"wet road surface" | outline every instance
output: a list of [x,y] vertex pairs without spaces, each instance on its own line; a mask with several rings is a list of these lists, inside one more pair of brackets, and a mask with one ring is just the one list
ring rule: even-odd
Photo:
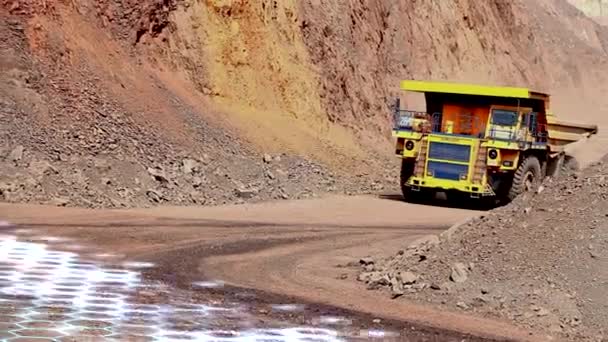
[[[64,341],[103,340],[174,341],[342,341],[336,330],[323,328],[276,325],[262,328],[255,327],[254,320],[246,308],[237,303],[211,303],[199,304],[193,303],[187,298],[176,298],[170,294],[172,289],[160,283],[156,284],[143,281],[140,270],[155,266],[141,262],[124,262],[113,264],[111,254],[80,255],[75,252],[52,250],[52,243],[66,243],[65,239],[50,237],[37,237],[20,239],[15,235],[0,235],[0,313],[1,341],[12,341],[19,337]],[[193,285],[203,288],[217,285],[212,282],[201,282]],[[292,310],[298,306],[276,306],[276,310]],[[340,323],[340,320],[327,319],[328,323]]]
[[436,310],[404,301],[396,301],[373,291],[367,291],[355,280],[357,268],[342,267],[366,254],[381,256],[395,252],[427,234],[437,234],[454,222],[473,215],[468,211],[412,205],[403,202],[366,197],[335,197],[316,200],[215,207],[163,207],[151,209],[103,210],[0,204],[0,218],[14,223],[18,229],[0,227],[3,236],[0,248],[0,340],[21,341],[36,334],[49,340],[66,341],[236,341],[357,341],[361,340],[404,341],[494,341],[529,335],[503,323]]

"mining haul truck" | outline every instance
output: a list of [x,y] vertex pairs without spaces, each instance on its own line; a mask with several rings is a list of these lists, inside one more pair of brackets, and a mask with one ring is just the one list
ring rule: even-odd
[[524,192],[537,189],[544,177],[554,175],[561,167],[565,157],[564,149],[566,145],[597,133],[598,126],[563,122],[555,117],[549,107],[549,95],[523,88],[417,81],[401,81],[401,89],[407,93],[412,92],[425,95],[426,111],[403,110],[401,98],[396,99],[393,135],[396,139],[396,153],[402,160],[400,182],[404,197],[408,200],[418,200],[440,192],[454,195],[508,202]]

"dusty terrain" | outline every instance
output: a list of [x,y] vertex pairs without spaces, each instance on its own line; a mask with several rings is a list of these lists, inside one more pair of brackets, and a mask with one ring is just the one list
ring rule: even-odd
[[485,317],[491,316],[509,319],[522,326],[543,330],[564,336],[571,340],[602,340],[606,338],[607,326],[605,285],[608,280],[606,270],[607,217],[605,205],[607,178],[605,158],[602,162],[587,169],[546,183],[541,192],[518,199],[511,204],[475,219],[422,245],[405,250],[395,250],[393,256],[381,260],[363,259],[364,269],[358,278],[372,288],[388,289],[387,297],[400,297],[425,303],[429,302],[446,310],[468,312]]
[[[583,167],[605,154],[608,100],[608,29],[562,0],[324,2],[313,1],[77,0],[0,0],[0,201],[0,218],[31,228],[35,234],[75,238],[90,250],[111,251],[156,264],[145,276],[191,295],[191,282],[218,279],[228,282],[225,292],[208,294],[215,300],[225,295],[240,299],[252,288],[261,300],[251,303],[262,316],[272,300],[312,303],[310,311],[276,320],[310,320],[316,310],[355,317],[354,327],[387,326],[415,340],[453,340],[501,337],[539,341],[544,333],[572,338],[600,336],[605,328],[601,240],[603,188],[603,166],[593,168],[577,178],[546,185],[543,194],[520,200],[469,224],[462,231],[438,246],[433,238],[420,249],[407,249],[411,242],[477,213],[361,197],[323,197],[327,194],[380,193],[397,187],[398,160],[392,156],[390,104],[398,92],[398,80],[411,78],[527,86],[554,94],[552,106],[559,117],[600,124],[600,135],[571,149]],[[132,208],[94,211],[55,207]],[[419,303],[440,305],[439,312]],[[557,200],[569,200],[573,205],[560,205]],[[251,205],[268,199],[279,202]],[[382,287],[387,293],[367,290]]]
[[[151,79],[145,83],[146,94],[125,83],[121,87],[121,96],[127,95],[171,102],[171,108],[165,108],[159,103],[144,103],[136,109],[136,101],[123,102],[109,89],[104,86],[87,56],[75,56],[72,68],[67,68],[64,61],[49,66],[50,61],[40,60],[30,54],[27,34],[43,34],[34,28],[29,33],[27,26],[19,20],[4,16],[0,24],[3,83],[0,87],[0,133],[3,138],[0,144],[0,199],[9,202],[33,202],[68,206],[101,207],[140,207],[166,203],[208,205],[277,199],[314,197],[321,193],[339,192],[343,193],[376,191],[393,181],[391,176],[383,170],[373,174],[356,173],[348,179],[309,159],[283,153],[267,154],[255,149],[227,129],[209,123],[193,108]],[[44,40],[39,42],[49,49],[70,50],[69,42]],[[181,115],[170,115],[163,111],[177,112]]]
[[[287,303],[310,304],[307,313],[282,317],[271,316],[265,319],[302,320],[310,323],[311,315],[327,314],[342,315],[354,320],[354,328],[381,328],[398,332],[414,341],[477,339],[462,334],[473,334],[482,338],[507,338],[540,340],[541,336],[495,321],[430,310],[422,306],[393,301],[352,282],[356,274],[345,265],[362,252],[382,253],[403,247],[426,235],[440,232],[454,222],[469,217],[476,213],[463,210],[412,205],[397,201],[377,199],[370,197],[333,197],[324,199],[209,208],[169,207],[134,210],[93,210],[15,205],[0,205],[2,217],[34,237],[55,236],[74,239],[67,243],[59,243],[56,248],[89,253],[111,253],[127,260],[151,262],[156,265],[145,273],[145,279],[162,281],[164,285],[191,292],[195,283],[203,281],[221,281],[225,283],[225,293],[221,291],[212,296],[228,296],[253,305],[267,315],[268,304]],[[418,213],[410,222],[404,223],[401,215],[413,212]],[[246,300],[246,293],[255,293],[258,299]]]
[[[325,193],[369,193],[395,186],[398,163],[392,156],[390,110],[400,79],[413,78],[530,86],[555,93],[553,104],[560,116],[604,125],[606,82],[608,31],[562,0],[487,2],[463,0],[445,3],[391,1],[372,3],[318,3],[310,1],[131,1],[68,1],[2,0],[0,10],[0,198],[5,201],[92,207],[137,207],[161,204],[207,205],[276,199],[313,197]],[[596,159],[605,143],[602,132],[591,147],[579,150]]]

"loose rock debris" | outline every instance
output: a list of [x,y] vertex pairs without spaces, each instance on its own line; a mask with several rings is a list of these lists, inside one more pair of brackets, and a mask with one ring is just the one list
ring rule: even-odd
[[608,171],[607,158],[580,172],[565,172],[558,179],[547,179],[542,186],[542,191],[523,195],[510,204],[455,226],[442,235],[442,239],[427,239],[383,259],[370,256],[362,260],[358,280],[366,283],[368,288],[386,291],[389,296],[428,303],[451,310],[468,312],[479,315],[512,320],[517,325],[540,330],[576,341],[597,341],[608,337],[608,297],[605,292],[608,281],[608,195],[606,191]]

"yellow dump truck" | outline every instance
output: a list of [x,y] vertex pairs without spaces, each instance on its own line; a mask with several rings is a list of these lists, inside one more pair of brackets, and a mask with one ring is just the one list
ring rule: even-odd
[[418,111],[402,109],[402,102],[398,98],[395,105],[393,135],[396,139],[396,153],[402,160],[400,181],[404,197],[408,199],[420,199],[439,191],[476,198],[490,198],[508,202],[524,192],[534,190],[545,176],[555,174],[563,162],[565,145],[597,133],[597,126],[564,122],[556,118],[550,110],[550,95],[523,88],[406,80],[401,82],[401,89],[406,92],[423,93],[427,110]]

